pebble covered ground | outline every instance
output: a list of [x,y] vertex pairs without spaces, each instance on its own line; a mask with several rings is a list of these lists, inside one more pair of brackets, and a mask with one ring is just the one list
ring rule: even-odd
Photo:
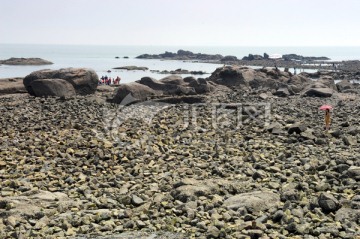
[[[66,100],[58,98],[36,98],[26,95],[0,97],[0,238],[325,238],[356,238],[360,236],[360,159],[360,125],[359,118],[360,104],[357,99],[288,97],[284,98],[269,97],[264,101],[256,95],[238,91],[230,93],[219,93],[209,96],[208,103],[195,105],[137,104],[125,107],[107,103],[97,96],[78,97]],[[317,110],[323,104],[334,105],[331,130],[327,132],[323,130],[324,112]]]

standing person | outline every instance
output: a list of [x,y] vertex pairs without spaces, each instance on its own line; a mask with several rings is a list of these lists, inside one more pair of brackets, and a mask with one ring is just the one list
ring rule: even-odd
[[121,79],[118,75],[116,79],[116,84],[119,84]]
[[330,128],[331,120],[331,116],[330,109],[326,109],[325,112],[325,128],[327,132]]
[[330,109],[334,108],[330,105],[323,105],[318,109],[326,111],[325,112],[325,120],[324,118],[325,123],[325,127],[324,127],[327,132],[330,128],[331,120],[331,116]]

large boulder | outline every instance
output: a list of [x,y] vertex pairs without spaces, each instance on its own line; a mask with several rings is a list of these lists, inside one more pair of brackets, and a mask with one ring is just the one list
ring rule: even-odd
[[186,85],[188,84],[181,76],[177,75],[172,75],[165,77],[159,80],[159,82],[164,84],[181,85]]
[[163,92],[164,94],[173,95],[189,95],[196,94],[195,89],[192,88],[184,84],[174,84],[174,82],[167,83],[163,83],[167,81],[158,81],[150,77],[144,77],[140,79],[142,80],[137,81],[137,83],[147,86],[154,90]]
[[208,80],[216,83],[221,85],[230,86],[242,86],[247,87],[249,86],[249,82],[253,81],[255,77],[255,70],[250,68],[245,67],[231,66],[225,66],[223,67],[217,68],[208,79]]
[[[94,70],[90,69],[82,68],[64,68],[57,70],[48,70],[50,69],[36,71],[25,77],[23,81],[25,87],[29,94],[36,96],[34,89],[33,83],[35,80],[42,79],[55,80],[62,79],[66,81],[72,85],[75,90],[76,94],[81,95],[93,94],[96,91],[99,79],[97,75]],[[58,87],[61,84],[53,84]],[[49,84],[47,80],[47,86]]]
[[303,92],[302,96],[315,97],[331,97],[333,95],[334,91],[333,89],[327,88],[309,88]]
[[144,77],[137,81],[133,83],[125,84],[121,85],[116,91],[116,93],[111,102],[118,103],[122,103],[126,96],[130,95],[137,101],[143,101],[147,100],[151,96],[162,96],[162,102],[174,103],[175,102],[197,103],[203,101],[205,97],[195,97],[194,95],[200,94],[204,94],[215,90],[216,84],[212,82],[209,82],[204,79],[196,79],[193,77],[187,77],[183,79],[181,76],[176,75],[172,75],[159,80],[157,80],[150,77]]
[[336,86],[339,92],[344,92],[345,90],[349,90],[354,89],[354,84],[353,84],[348,80],[344,80],[340,81],[340,82],[336,84]]
[[247,89],[251,88],[254,89],[268,89],[275,90],[281,88],[286,88],[288,79],[291,77],[291,73],[282,71],[272,68],[252,69],[252,68],[236,66],[225,66],[217,69],[208,79],[208,80],[217,84],[232,87],[239,87]]
[[331,76],[326,75],[322,75],[315,83],[317,85],[321,85],[321,84],[328,88],[333,89],[335,91],[337,91],[337,87],[334,80]]
[[128,96],[132,96],[132,99],[133,97],[135,101],[144,101],[148,99],[148,97],[153,96],[160,95],[163,93],[155,90],[146,85],[141,84],[136,82],[132,82],[134,83],[123,84],[118,87],[114,96],[111,100],[111,102],[120,104]]
[[71,84],[65,80],[61,79],[36,79],[38,80],[34,80],[31,84],[32,90],[33,90],[35,95],[41,97],[45,96],[49,96],[68,97],[75,96],[76,94],[75,90],[72,84]]
[[307,77],[306,76],[302,74],[297,74],[299,75],[294,75],[290,77],[287,83],[289,85],[304,86],[304,85],[312,82],[312,80]]

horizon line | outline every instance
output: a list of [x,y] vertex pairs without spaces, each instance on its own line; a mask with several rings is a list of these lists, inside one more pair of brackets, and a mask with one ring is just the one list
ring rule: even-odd
[[165,45],[151,44],[147,45],[143,44],[137,44],[139,45],[133,44],[93,44],[85,43],[87,44],[71,43],[0,43],[0,45],[46,45],[77,46],[129,46],[156,47],[360,47],[360,45],[169,45],[163,44]]

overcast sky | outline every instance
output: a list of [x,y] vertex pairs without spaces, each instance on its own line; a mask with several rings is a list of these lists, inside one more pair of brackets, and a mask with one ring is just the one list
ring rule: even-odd
[[126,45],[174,45],[215,46],[360,46],[360,0],[203,0],[0,0],[0,43],[73,44]]

